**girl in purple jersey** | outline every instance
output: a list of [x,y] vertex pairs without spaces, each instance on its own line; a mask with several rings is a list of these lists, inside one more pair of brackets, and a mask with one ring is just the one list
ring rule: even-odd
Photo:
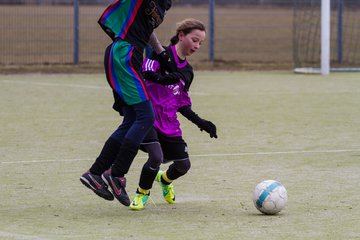
[[[187,145],[183,138],[180,123],[177,118],[177,112],[179,112],[188,119],[198,126],[200,130],[204,130],[209,133],[211,138],[217,138],[216,127],[212,122],[200,118],[191,108],[191,99],[188,91],[194,76],[192,67],[187,61],[186,57],[190,56],[198,50],[205,39],[205,27],[203,23],[195,19],[187,19],[179,23],[176,34],[171,40],[171,45],[165,48],[174,66],[170,67],[173,71],[169,73],[169,69],[159,64],[159,57],[155,54],[143,62],[143,71],[149,95],[155,114],[155,121],[154,126],[145,138],[142,144],[142,149],[147,152],[149,156],[148,160],[143,166],[136,195],[129,207],[134,210],[142,210],[148,199],[154,180],[158,182],[162,189],[164,199],[171,204],[175,202],[175,195],[172,182],[187,173],[190,168],[190,162]],[[161,163],[172,162],[166,171],[159,170]]]

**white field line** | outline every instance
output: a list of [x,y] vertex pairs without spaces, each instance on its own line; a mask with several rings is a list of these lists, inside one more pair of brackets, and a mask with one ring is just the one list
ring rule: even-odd
[[90,85],[74,84],[61,84],[57,83],[41,82],[26,81],[18,80],[0,80],[0,82],[4,83],[17,84],[25,84],[30,85],[28,84],[43,86],[51,86],[62,87],[77,88],[96,89],[109,89],[109,87],[103,86]]
[[[104,89],[106,90],[111,89],[107,86],[99,86],[93,85],[69,84],[62,84],[58,83],[42,82],[25,81],[19,80],[0,80],[0,83],[19,84],[25,84],[29,85],[29,84],[42,86],[57,87],[75,88],[90,89]],[[191,95],[205,96],[210,95],[209,93],[199,92],[191,92]]]
[[[13,80],[3,79],[5,80],[0,80],[0,83],[15,84],[24,84],[29,85],[29,84],[42,86],[57,87],[77,88],[88,89],[109,89],[109,87],[107,86],[85,85],[87,84],[63,84],[51,82],[28,81],[22,80]],[[354,88],[352,89],[347,89],[341,90],[337,89],[332,91],[333,90],[327,90],[321,93],[335,94],[352,93],[360,93],[359,89]],[[286,92],[280,91],[274,91],[266,93],[259,93],[256,95],[261,95],[268,94],[275,95],[279,94],[286,95],[291,95],[299,93],[297,92],[292,92],[294,91],[289,92],[289,90],[284,91]],[[191,95],[205,96],[210,95],[210,93],[191,91]],[[227,93],[225,94],[229,96],[233,95],[236,96],[239,94],[237,93]],[[307,91],[303,93],[319,93],[317,92],[311,91]]]
[[[286,151],[264,152],[255,152],[233,153],[211,154],[192,154],[191,157],[203,157],[207,158],[214,157],[241,156],[245,156],[268,155],[276,155],[299,154],[315,154],[338,153],[343,153],[360,152],[360,149],[336,149],[332,150],[316,150],[308,151],[302,150]],[[80,158],[76,159],[52,159],[36,160],[4,161],[0,161],[1,164],[8,164],[29,163],[45,163],[68,162],[90,161],[94,161],[96,159],[92,158]],[[139,158],[147,158],[146,156],[142,156]]]
[[37,240],[48,239],[46,238],[42,238],[37,236],[33,236],[22,234],[8,232],[0,231],[0,236],[2,240],[3,236],[5,240],[6,239],[8,238],[11,239],[28,240]]

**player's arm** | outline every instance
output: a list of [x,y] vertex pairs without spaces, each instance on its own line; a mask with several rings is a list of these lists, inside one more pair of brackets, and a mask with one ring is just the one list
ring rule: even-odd
[[209,134],[211,138],[217,138],[217,132],[215,124],[214,124],[210,121],[200,118],[191,108],[190,106],[186,106],[179,108],[179,110],[178,111],[185,117],[199,127],[201,131],[205,131]]
[[171,58],[169,54],[161,44],[155,33],[153,32],[150,36],[149,43],[148,41],[149,44],[158,56],[159,61],[162,67],[168,71],[169,72],[175,72],[177,69],[177,67],[173,60]]
[[164,85],[169,85],[177,83],[183,78],[183,75],[179,72],[173,72],[162,75],[159,74],[160,70],[160,63],[156,60],[156,56],[153,56],[154,59],[150,58],[145,58],[142,67],[143,77],[148,81],[149,81]]
[[157,83],[163,85],[171,85],[179,82],[182,78],[180,73],[176,72],[171,73],[161,76],[155,72],[151,71],[146,71],[142,73],[144,74],[143,75],[146,80]]
[[156,53],[156,54],[160,54],[164,51],[165,51],[164,47],[162,46],[155,33],[154,32],[150,35],[149,44],[151,47]]

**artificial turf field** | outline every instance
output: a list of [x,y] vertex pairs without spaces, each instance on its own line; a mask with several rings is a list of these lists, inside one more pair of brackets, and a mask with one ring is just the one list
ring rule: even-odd
[[[290,72],[255,72],[197,72],[191,91],[194,110],[202,117],[214,122],[218,128],[218,139],[213,139],[182,117],[184,137],[189,145],[192,167],[187,175],[175,182],[176,204],[170,206],[162,199],[160,187],[154,184],[151,194],[156,206],[149,201],[146,210],[135,212],[115,201],[109,202],[98,197],[80,183],[79,176],[89,168],[100,151],[105,141],[121,120],[111,108],[112,96],[103,74],[57,74],[0,75],[0,173],[0,239],[156,239],[360,239],[360,193],[358,189],[360,180],[360,75],[356,73],[333,73],[329,76],[311,75],[297,75]],[[272,216],[261,215],[252,205],[252,193],[256,183],[266,179],[279,180],[287,189],[289,198],[288,205],[280,214]],[[127,177],[127,188],[129,195],[134,195],[142,165],[146,159],[146,154],[140,153],[134,162]]]

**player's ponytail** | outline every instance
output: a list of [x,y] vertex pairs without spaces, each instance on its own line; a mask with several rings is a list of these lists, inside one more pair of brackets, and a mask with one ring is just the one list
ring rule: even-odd
[[171,45],[176,45],[177,44],[179,40],[178,35],[175,35],[171,38],[170,43],[171,41]]
[[180,32],[182,32],[186,35],[193,31],[194,30],[206,31],[205,25],[199,20],[191,18],[189,18],[177,23],[177,25],[176,34],[170,39],[171,45],[173,45],[177,44],[179,40],[178,36]]

